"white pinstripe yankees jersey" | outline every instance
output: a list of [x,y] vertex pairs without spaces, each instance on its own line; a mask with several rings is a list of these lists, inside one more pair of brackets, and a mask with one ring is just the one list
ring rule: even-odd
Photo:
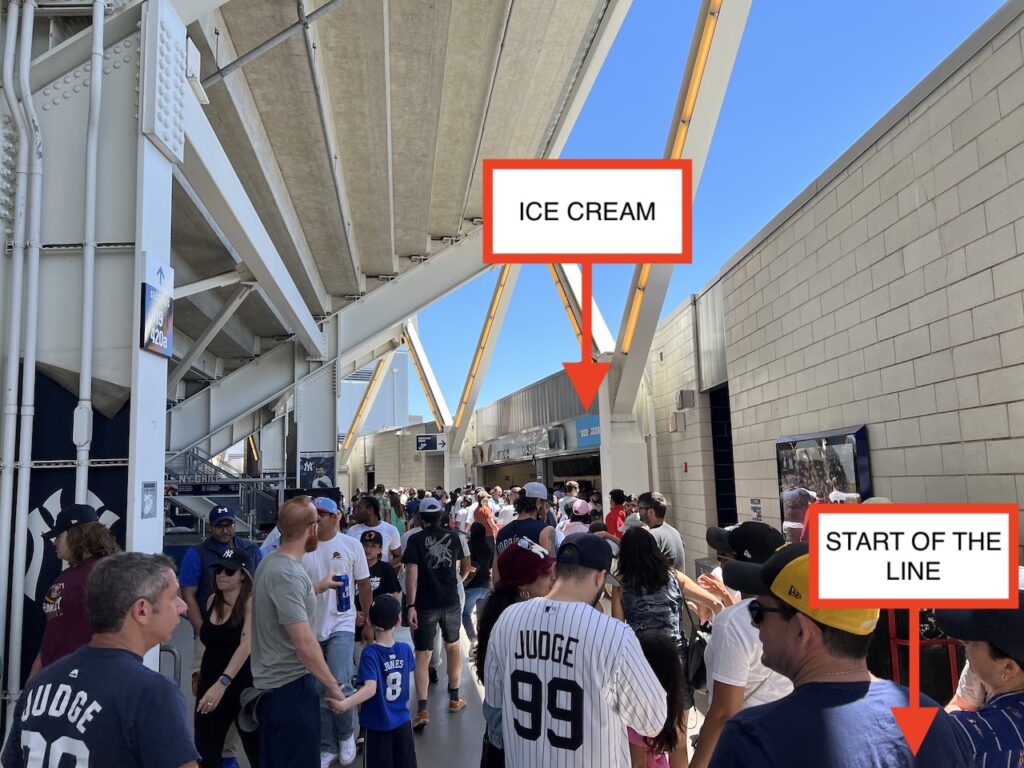
[[667,717],[666,694],[644,656],[635,634],[627,625],[602,614],[589,605],[536,598],[507,607],[493,629],[487,653],[485,676],[487,705],[503,710],[503,734],[506,765],[510,768],[629,768],[630,758],[626,731],[627,725],[647,737],[660,733]]

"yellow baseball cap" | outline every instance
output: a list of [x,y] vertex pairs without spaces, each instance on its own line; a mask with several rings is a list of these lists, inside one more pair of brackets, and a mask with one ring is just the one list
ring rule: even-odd
[[880,615],[879,609],[823,609],[810,607],[809,572],[810,565],[807,543],[795,543],[782,545],[764,564],[735,561],[727,561],[723,567],[723,580],[727,586],[746,594],[771,595],[821,624],[856,635],[870,635],[874,630]]

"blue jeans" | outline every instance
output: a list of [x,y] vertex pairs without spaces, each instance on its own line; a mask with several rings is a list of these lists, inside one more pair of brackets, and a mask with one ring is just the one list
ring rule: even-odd
[[[354,672],[354,649],[355,641],[354,632],[348,631],[334,632],[326,641],[320,643],[327,664],[346,696],[351,696],[354,692],[351,682]],[[320,711],[321,733],[320,738],[321,752],[338,753],[340,742],[353,736],[356,730],[355,709],[351,710],[341,715],[335,715],[328,707],[325,698],[320,699]]]
[[466,590],[465,601],[462,613],[462,623],[465,630],[470,641],[475,641],[477,637],[476,630],[473,621],[473,612],[478,602],[486,598],[490,590],[486,587],[475,587]]

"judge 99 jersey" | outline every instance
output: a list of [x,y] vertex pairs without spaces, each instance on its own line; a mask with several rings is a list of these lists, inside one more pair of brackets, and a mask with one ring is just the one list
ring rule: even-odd
[[543,765],[547,768],[617,768],[630,765],[626,726],[644,735],[655,736],[664,726],[667,711],[665,693],[644,656],[636,636],[627,625],[602,614],[584,603],[559,602],[538,598],[508,607],[495,626],[489,644],[485,673],[487,705],[502,710],[502,726],[506,764],[511,768]]

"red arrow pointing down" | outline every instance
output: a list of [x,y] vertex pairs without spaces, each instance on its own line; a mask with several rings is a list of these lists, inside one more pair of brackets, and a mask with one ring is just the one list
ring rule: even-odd
[[563,365],[581,403],[585,409],[589,409],[611,364],[609,363],[595,362],[592,357],[592,264],[586,261],[582,265],[582,286],[581,309],[582,318],[581,349],[581,362],[565,362]]
[[910,608],[908,620],[909,648],[909,707],[892,707],[894,716],[907,741],[912,753],[916,756],[931,724],[938,711],[938,707],[920,707],[920,635],[919,608]]

